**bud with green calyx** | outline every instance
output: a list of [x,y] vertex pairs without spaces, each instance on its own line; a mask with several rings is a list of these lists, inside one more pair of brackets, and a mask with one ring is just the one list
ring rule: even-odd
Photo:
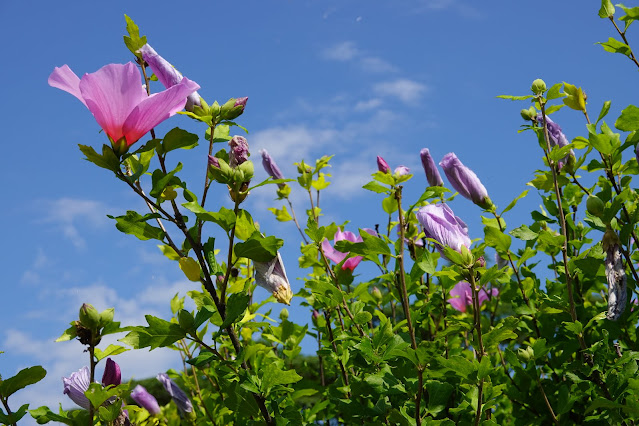
[[240,98],[231,98],[224,104],[220,108],[220,118],[223,120],[232,120],[240,116],[244,111],[248,98],[249,97],[242,97]]
[[592,195],[588,197],[586,205],[588,212],[592,215],[601,218],[604,212],[605,205],[603,201],[597,196]]
[[383,297],[383,296],[379,288],[375,286],[374,286],[371,292],[372,296],[375,298],[378,303],[382,301]]
[[290,186],[285,184],[281,185],[283,186],[277,188],[276,194],[277,192],[278,199],[286,199],[290,196],[291,190]]
[[547,89],[546,84],[542,79],[537,79],[535,80],[534,80],[531,86],[531,88],[532,92],[536,95],[542,95],[546,90]]
[[537,112],[534,107],[531,106],[529,109],[522,109],[520,112],[521,117],[525,120],[527,121],[531,121],[537,116]]
[[463,266],[468,268],[472,267],[475,263],[475,259],[472,253],[469,248],[462,244],[460,248],[461,255],[463,263]]
[[90,330],[97,331],[100,321],[100,315],[98,311],[90,304],[84,303],[80,309],[79,316],[80,324],[84,327]]
[[285,308],[283,308],[280,312],[279,316],[282,321],[284,321],[288,319],[289,315],[289,313],[287,309]]
[[109,308],[111,309],[107,309],[100,313],[99,327],[102,328],[113,322],[114,314],[114,308]]

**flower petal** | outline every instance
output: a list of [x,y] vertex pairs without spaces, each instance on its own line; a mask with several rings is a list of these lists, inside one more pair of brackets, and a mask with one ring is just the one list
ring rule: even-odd
[[141,101],[130,113],[124,122],[123,129],[123,133],[126,137],[127,144],[130,145],[137,141],[155,126],[184,108],[187,96],[201,87],[198,84],[185,78],[180,83],[162,92],[153,95]]
[[79,85],[80,85],[80,79],[66,64],[61,67],[56,67],[49,77],[48,80],[48,84],[53,87],[63,90],[78,98],[86,107],[87,105],[81,93]]
[[331,245],[328,240],[322,240],[322,250],[325,256],[330,260],[337,264],[341,262],[348,255],[338,251],[334,249]]
[[124,136],[123,125],[135,107],[147,97],[141,83],[141,77],[137,68],[132,62],[125,64],[109,64],[94,73],[84,75],[79,86],[83,97],[89,110],[93,113],[98,123],[114,142]]

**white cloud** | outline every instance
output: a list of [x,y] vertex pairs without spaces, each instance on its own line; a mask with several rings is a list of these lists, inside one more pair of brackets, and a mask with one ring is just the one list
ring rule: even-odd
[[70,240],[75,247],[83,250],[86,246],[86,242],[78,228],[78,223],[87,224],[95,228],[105,226],[108,221],[106,217],[107,208],[103,203],[98,201],[68,198],[64,197],[56,200],[42,201],[38,204],[42,204],[42,210],[47,212],[42,222],[52,224],[58,228],[66,238]]
[[258,149],[266,149],[275,160],[286,176],[287,165],[303,160],[310,161],[312,154],[325,153],[326,147],[334,141],[338,135],[336,131],[331,129],[316,129],[301,125],[291,125],[289,126],[275,127],[255,132],[252,137],[252,145]]
[[349,61],[353,59],[358,56],[360,52],[352,41],[345,41],[337,44],[331,47],[327,48],[322,51],[322,55],[325,59],[343,62]]
[[364,101],[360,101],[356,103],[354,109],[357,111],[366,111],[377,108],[378,107],[382,105],[382,100],[378,98],[374,98]]
[[415,81],[403,78],[391,81],[378,83],[374,85],[373,90],[380,95],[395,97],[407,104],[417,102],[429,88],[425,85]]
[[418,3],[417,12],[422,12],[426,10],[432,10],[437,11],[450,10],[454,11],[467,18],[478,19],[482,16],[480,11],[471,5],[458,0],[420,0]]
[[320,54],[324,59],[341,62],[355,61],[365,72],[382,73],[390,73],[399,71],[396,67],[383,59],[376,56],[370,55],[358,48],[354,42],[350,41],[343,41],[323,50]]
[[38,248],[36,253],[36,257],[33,262],[29,270],[25,271],[22,276],[20,281],[22,284],[33,285],[41,283],[41,276],[39,271],[45,268],[52,266],[53,262],[49,258],[44,252],[43,248]]

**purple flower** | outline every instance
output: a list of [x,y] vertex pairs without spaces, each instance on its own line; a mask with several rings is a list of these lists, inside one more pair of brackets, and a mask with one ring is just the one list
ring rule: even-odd
[[64,377],[62,378],[64,386],[63,393],[67,395],[71,400],[79,406],[87,410],[90,408],[91,404],[84,393],[88,390],[90,382],[89,368],[85,366],[78,371],[71,374],[68,378]]
[[[284,179],[284,176],[275,162],[268,152],[264,149],[259,151],[262,157],[262,163],[264,168],[268,175],[276,179]],[[284,183],[279,185],[284,186]]]
[[155,397],[148,392],[143,386],[137,385],[130,393],[131,398],[140,406],[148,411],[152,415],[156,415],[161,412],[160,407]]
[[420,151],[420,156],[421,160],[428,182],[430,186],[443,186],[443,181],[441,177],[433,159],[428,149],[426,147]]
[[[145,44],[139,51],[143,58],[149,65],[158,79],[163,85],[167,89],[176,85],[181,82],[184,78],[180,72],[154,50],[149,44]],[[185,107],[186,111],[193,111],[193,105],[201,106],[200,97],[198,93],[195,91],[187,97],[187,101]]]
[[255,277],[257,285],[261,286],[271,292],[277,301],[289,305],[293,295],[292,291],[284,266],[280,253],[278,252],[276,256],[270,261],[266,262],[260,262],[254,261],[255,271]]
[[[472,290],[470,284],[464,281],[460,281],[450,292],[451,299],[448,299],[448,303],[455,309],[461,312],[466,312],[467,306],[472,306]],[[480,305],[491,297],[497,296],[499,292],[497,288],[492,288],[490,297],[484,289],[481,289],[478,294],[478,299]]]
[[[569,143],[560,126],[552,120],[546,114],[546,122],[548,131],[549,141],[551,148],[555,146],[563,147],[568,145]],[[564,158],[558,161],[558,166],[560,170],[568,161],[571,155],[574,155],[572,149]],[[539,124],[543,127],[543,114],[538,114],[536,119]]]
[[[424,229],[426,237],[434,239],[442,246],[450,247],[452,249],[461,252],[461,246],[463,245],[470,249],[471,241],[468,235],[468,229],[466,225],[462,220],[455,216],[453,212],[446,204],[439,203],[437,204],[430,204],[419,209],[416,216],[418,220]],[[443,252],[440,246],[435,247],[443,254]]]
[[229,157],[230,157],[229,165],[234,168],[248,160],[249,152],[249,146],[245,137],[235,135],[228,143],[230,147]]
[[94,73],[84,75],[81,80],[67,65],[54,69],[48,80],[49,85],[65,91],[75,96],[91,111],[98,123],[109,137],[119,153],[122,153],[154,127],[184,108],[187,96],[196,91],[200,86],[185,78],[173,87],[149,97],[142,87],[140,73],[135,64],[130,62],[126,64],[109,64]]
[[481,207],[485,209],[489,208],[492,204],[488,196],[486,189],[474,172],[465,166],[461,162],[453,152],[445,155],[439,164],[444,171],[450,183],[459,194]]
[[408,167],[401,165],[394,170],[394,174],[400,176],[402,176],[410,174],[410,170]]
[[191,402],[183,390],[178,387],[169,377],[166,373],[161,373],[157,375],[157,379],[161,382],[165,389],[171,396],[173,400],[181,411],[186,413],[190,413],[193,409]]
[[[327,239],[322,241],[322,251],[327,258],[337,264],[343,261],[349,254],[341,252],[333,248]],[[353,233],[349,231],[341,231],[339,228],[334,237],[334,242],[345,240],[356,243],[359,242],[363,242],[363,238],[361,236],[357,236]],[[354,256],[345,261],[342,266],[342,271],[347,269],[353,272],[354,270],[362,260],[362,256]],[[375,231],[371,229],[365,228],[363,230],[372,235],[377,235]]]
[[381,156],[377,156],[377,162],[378,170],[383,173],[390,173],[390,168],[388,164]]
[[102,379],[102,383],[104,387],[111,385],[118,386],[121,382],[121,373],[119,365],[114,361],[111,358],[107,358],[105,368]]
[[234,106],[235,107],[241,106],[242,108],[242,113],[248,101],[248,97],[239,97],[241,98],[236,98],[236,100]]

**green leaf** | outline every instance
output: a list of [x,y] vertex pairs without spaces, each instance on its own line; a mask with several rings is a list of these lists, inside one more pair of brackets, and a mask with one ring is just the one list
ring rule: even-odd
[[3,380],[0,384],[0,394],[5,400],[14,393],[19,390],[36,383],[43,379],[46,375],[46,370],[40,366],[33,366],[21,370],[14,376]]
[[565,94],[561,92],[562,83],[556,83],[549,89],[546,96],[547,100],[551,100],[566,96],[565,95]]
[[54,341],[57,342],[68,341],[77,337],[77,329],[75,325],[72,325],[72,326],[65,330],[63,334],[57,339]]
[[485,240],[486,244],[496,249],[498,253],[503,254],[508,252],[511,244],[511,237],[507,234],[502,233],[499,229],[489,226],[484,227],[485,236]]
[[221,326],[220,325],[220,330],[225,329],[236,321],[245,310],[247,308],[250,298],[247,294],[239,293],[233,293],[229,298],[227,305],[226,318]]
[[[103,155],[98,154],[93,147],[84,145],[78,145],[82,153],[86,156],[86,160],[93,163],[98,166],[117,173],[120,169],[120,163],[118,159],[113,152],[111,148],[106,145],[103,146]],[[111,155],[107,155],[110,150]]]
[[198,146],[198,136],[176,127],[168,132],[165,136],[161,145],[162,149],[157,148],[160,154],[164,154],[176,149],[191,149]]
[[165,174],[159,169],[155,170],[152,175],[152,183],[153,187],[149,194],[153,197],[159,198],[162,193],[167,186],[175,185],[179,183],[179,179],[175,177],[175,174],[181,170],[183,166],[182,163],[178,163],[175,169]]
[[363,188],[376,193],[389,193],[390,189],[374,181],[371,181],[364,185]]
[[[204,209],[197,203],[197,199],[192,199],[194,200],[181,204],[186,208],[195,214],[198,219],[202,221],[209,221],[217,224],[227,232],[230,232],[234,225],[236,220],[233,210],[228,209],[224,207],[220,208],[219,212],[211,212]],[[189,190],[188,197],[192,196]],[[184,194],[188,194],[186,190]]]
[[277,252],[283,245],[283,240],[270,236],[265,238],[257,233],[246,241],[235,244],[234,249],[235,254],[238,258],[241,257],[247,258],[259,262],[268,262],[274,258],[277,254]]
[[520,227],[515,229],[510,232],[511,235],[521,240],[526,241],[534,240],[538,238],[538,234],[530,229],[527,225],[521,225]]
[[370,312],[366,311],[362,311],[354,315],[353,321],[357,324],[362,325],[367,323],[372,319],[372,315]]
[[530,99],[534,97],[533,95],[518,96],[506,95],[499,95],[495,97],[502,99],[506,99],[514,101],[518,101]]
[[[611,105],[611,101],[605,101],[600,112],[597,120],[595,124],[599,123],[608,113],[610,109]],[[610,1],[608,0],[602,0],[605,1]]]
[[313,219],[309,217],[307,223],[307,227],[305,230],[305,232],[313,242],[318,243],[322,242],[324,238],[325,232],[325,227],[318,227],[317,223]]
[[503,216],[503,214],[509,211],[513,208],[514,208],[516,204],[518,201],[526,196],[528,192],[528,190],[524,190],[521,194],[512,201],[508,205],[501,213],[500,216]]
[[564,104],[571,108],[575,110],[582,111],[586,111],[585,101],[585,97],[582,89],[570,84],[564,82],[564,90],[567,96],[563,100]]
[[0,407],[0,423],[3,425],[10,425],[17,424],[19,420],[23,418],[27,411],[29,404],[23,404],[18,410],[14,412],[10,415],[5,415],[2,409]]
[[141,54],[137,51],[148,42],[146,36],[140,37],[139,32],[139,28],[130,17],[125,14],[126,25],[126,29],[129,36],[123,36],[124,42],[127,47],[136,57],[141,58]]
[[620,130],[625,131],[630,131],[639,130],[639,107],[632,105],[630,105],[623,110],[618,118],[615,123],[615,127]]
[[165,233],[160,228],[149,225],[146,221],[160,217],[158,214],[149,214],[142,216],[136,212],[128,210],[126,215],[117,217],[109,216],[108,217],[116,220],[116,228],[126,234],[130,234],[135,236],[141,240],[145,240],[154,239],[162,241],[164,239]]
[[[87,424],[88,422],[88,411],[84,410],[78,410],[67,412],[60,407],[60,414],[53,413],[47,406],[42,406],[33,410],[28,411],[38,424],[44,424],[53,421],[58,422],[72,426],[74,425]],[[83,421],[77,417],[81,417],[87,421]],[[69,417],[69,415],[76,415],[76,417]]]
[[219,359],[214,353],[207,351],[202,351],[196,357],[186,360],[187,363],[196,367],[199,368],[208,364],[215,360]]
[[447,406],[454,387],[449,383],[432,380],[428,380],[425,385],[428,395],[428,411],[435,416],[445,410]]
[[262,391],[268,393],[274,386],[292,384],[301,380],[302,376],[298,375],[294,370],[283,370],[278,366],[276,362],[271,362],[264,370],[262,374],[262,382],[260,388]]
[[397,211],[398,209],[398,205],[397,201],[393,195],[392,194],[382,200],[382,205],[383,209],[386,213],[391,214]]
[[442,365],[443,367],[456,373],[460,377],[464,379],[468,379],[475,371],[475,367],[471,361],[461,356],[456,355],[448,357],[448,359],[441,357],[441,356],[437,358],[438,363]]
[[599,17],[602,18],[606,18],[614,16],[615,12],[615,8],[611,1],[609,0],[602,0],[601,3],[601,7],[598,13]]
[[563,322],[564,327],[569,331],[577,335],[578,335],[582,334],[583,330],[583,326],[581,322],[580,321],[576,321],[574,322]]
[[517,327],[519,322],[519,318],[509,317],[499,323],[491,330],[488,333],[484,334],[483,343],[484,341],[484,347],[487,349],[499,344],[504,341],[508,339],[513,339],[517,338],[517,334],[512,331]]
[[101,405],[107,400],[118,393],[118,390],[113,388],[108,390],[104,389],[102,385],[94,382],[90,384],[85,394],[95,409]]
[[110,356],[114,356],[120,354],[129,350],[130,349],[117,345],[111,344],[103,351],[98,348],[95,348],[95,356],[98,361]]
[[158,245],[158,247],[163,254],[165,256],[169,259],[175,261],[179,261],[180,257],[180,256],[171,246],[167,245]]
[[628,45],[617,40],[611,37],[610,37],[607,42],[599,42],[595,44],[601,44],[605,51],[615,53],[619,53],[631,58],[632,52],[631,48]]
[[136,349],[148,347],[152,350],[156,348],[169,346],[187,335],[178,324],[168,322],[160,318],[155,317],[151,315],[145,315],[146,320],[149,325],[148,327],[140,326],[127,328],[134,331],[129,332],[126,336],[119,341],[131,346]]
[[286,207],[287,206],[282,206],[282,209],[272,208],[268,208],[268,210],[272,212],[275,216],[276,220],[280,222],[287,222],[293,220],[292,216],[289,213]]
[[241,209],[237,212],[236,218],[235,233],[236,237],[242,240],[246,240],[250,238],[253,234],[257,232],[256,226],[252,217],[248,211]]

